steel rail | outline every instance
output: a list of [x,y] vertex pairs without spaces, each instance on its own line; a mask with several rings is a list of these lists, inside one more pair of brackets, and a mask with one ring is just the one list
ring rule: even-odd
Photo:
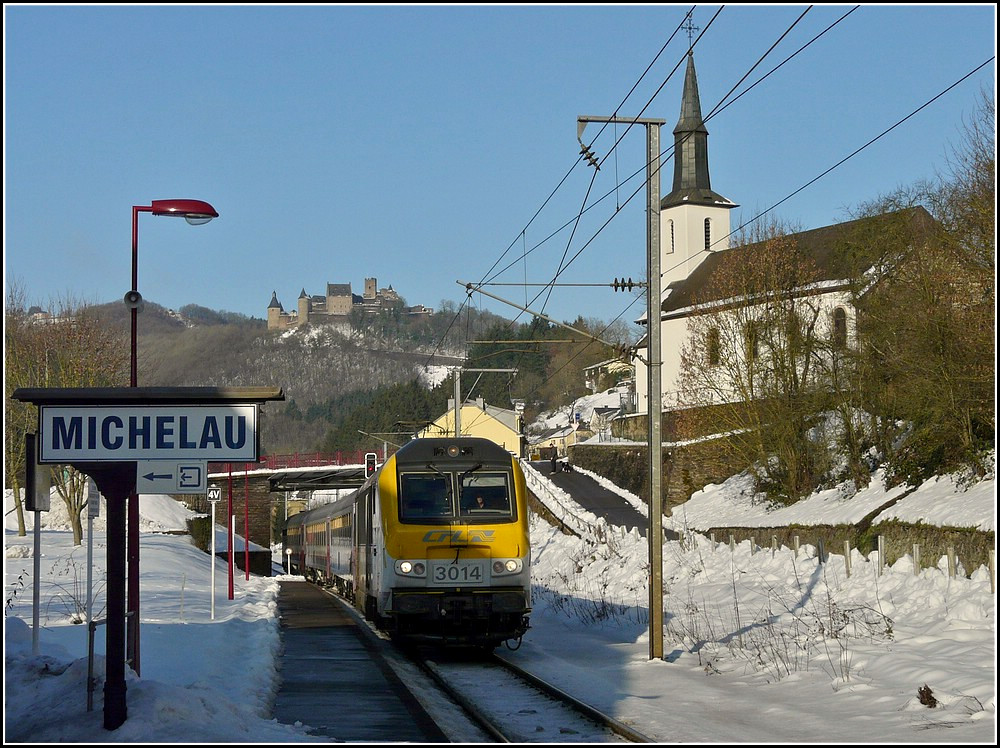
[[557,700],[570,706],[596,722],[606,727],[616,734],[634,743],[653,743],[657,741],[639,732],[610,716],[605,714],[594,707],[572,696],[535,675],[508,661],[494,653],[493,660],[501,666]]

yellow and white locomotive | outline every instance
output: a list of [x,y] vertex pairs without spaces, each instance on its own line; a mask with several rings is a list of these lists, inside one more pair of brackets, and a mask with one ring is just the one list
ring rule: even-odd
[[493,647],[506,640],[519,639],[526,632],[531,605],[528,512],[524,477],[516,457],[502,447],[484,438],[419,438],[404,445],[370,476],[356,492],[333,503],[288,518],[284,540],[292,570],[318,583],[334,586],[371,620],[397,637]]

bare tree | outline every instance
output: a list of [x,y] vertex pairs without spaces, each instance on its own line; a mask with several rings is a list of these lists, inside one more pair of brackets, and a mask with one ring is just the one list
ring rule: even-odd
[[[122,386],[127,382],[129,349],[128,340],[120,329],[106,326],[82,304],[68,300],[60,302],[52,309],[31,314],[24,310],[23,297],[9,292],[5,314],[5,341],[7,348],[5,360],[5,415],[7,419],[5,443],[7,480],[17,495],[20,488],[19,474],[24,472],[23,435],[35,427],[37,416],[35,407],[13,401],[9,395],[18,387],[77,387]],[[76,545],[82,543],[82,527],[80,515],[86,504],[86,478],[71,468],[52,468],[52,483],[66,506]],[[19,531],[23,533],[23,515],[19,505]]]
[[697,298],[694,312],[688,321],[688,336],[682,349],[680,385],[682,403],[707,407],[689,411],[687,419],[697,419],[697,431],[730,434],[726,442],[731,456],[754,472],[758,486],[775,497],[791,502],[809,493],[826,467],[826,449],[809,433],[828,398],[827,388],[817,378],[817,362],[828,349],[824,296],[804,292],[819,277],[815,264],[779,224],[764,225],[729,252],[728,260],[719,264]]

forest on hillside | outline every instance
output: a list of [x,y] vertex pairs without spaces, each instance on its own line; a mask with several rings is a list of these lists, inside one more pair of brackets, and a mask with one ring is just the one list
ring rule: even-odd
[[[515,401],[524,402],[529,413],[559,405],[585,392],[582,368],[611,356],[611,349],[580,336],[580,344],[550,344],[553,339],[566,339],[566,330],[549,324],[514,323],[489,312],[448,305],[430,316],[410,317],[392,311],[352,318],[349,331],[338,325],[312,324],[296,331],[269,331],[262,320],[191,305],[173,311],[147,301],[138,322],[138,382],[140,386],[269,386],[282,388],[286,400],[266,404],[263,409],[262,452],[272,454],[381,448],[383,437],[395,444],[406,440],[414,431],[444,413],[455,389],[445,370],[460,363],[471,368],[517,370],[466,375],[462,382],[462,397],[481,397],[497,407],[512,408]],[[33,326],[27,323],[27,311],[17,298],[8,298],[10,332],[22,331],[26,348],[46,349],[45,361],[23,375],[24,380],[62,378],[67,386],[79,386],[80,379],[69,376],[70,368],[97,366],[87,385],[125,386],[128,382],[129,313],[123,304],[67,305],[53,316],[74,319],[72,333],[55,325]],[[595,320],[578,319],[573,323],[582,329],[603,330],[607,326]],[[628,330],[623,324],[614,329],[620,340],[627,340]],[[51,352],[56,345],[65,351],[58,366]],[[521,343],[467,343],[471,341],[517,340]],[[100,351],[99,362],[88,353]],[[17,308],[25,317],[18,323]]]

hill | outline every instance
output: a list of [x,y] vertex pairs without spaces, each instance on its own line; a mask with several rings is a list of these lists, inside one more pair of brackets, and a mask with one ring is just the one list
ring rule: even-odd
[[[138,380],[142,386],[271,386],[283,388],[286,402],[265,406],[266,427],[262,434],[264,452],[273,454],[319,451],[328,432],[349,416],[351,410],[371,401],[364,396],[395,387],[407,387],[419,381],[428,391],[443,378],[439,369],[462,363],[465,344],[466,325],[454,326],[455,311],[448,309],[420,319],[395,319],[388,315],[370,315],[364,328],[343,328],[330,325],[310,325],[301,330],[282,332],[269,331],[264,320],[190,305],[175,311],[147,301],[138,319]],[[104,324],[117,329],[127,339],[129,332],[129,312],[121,303],[111,303],[90,309]],[[508,323],[494,314],[474,311],[468,312],[475,327]],[[442,391],[439,407],[426,417],[437,416],[446,406],[448,395]]]

